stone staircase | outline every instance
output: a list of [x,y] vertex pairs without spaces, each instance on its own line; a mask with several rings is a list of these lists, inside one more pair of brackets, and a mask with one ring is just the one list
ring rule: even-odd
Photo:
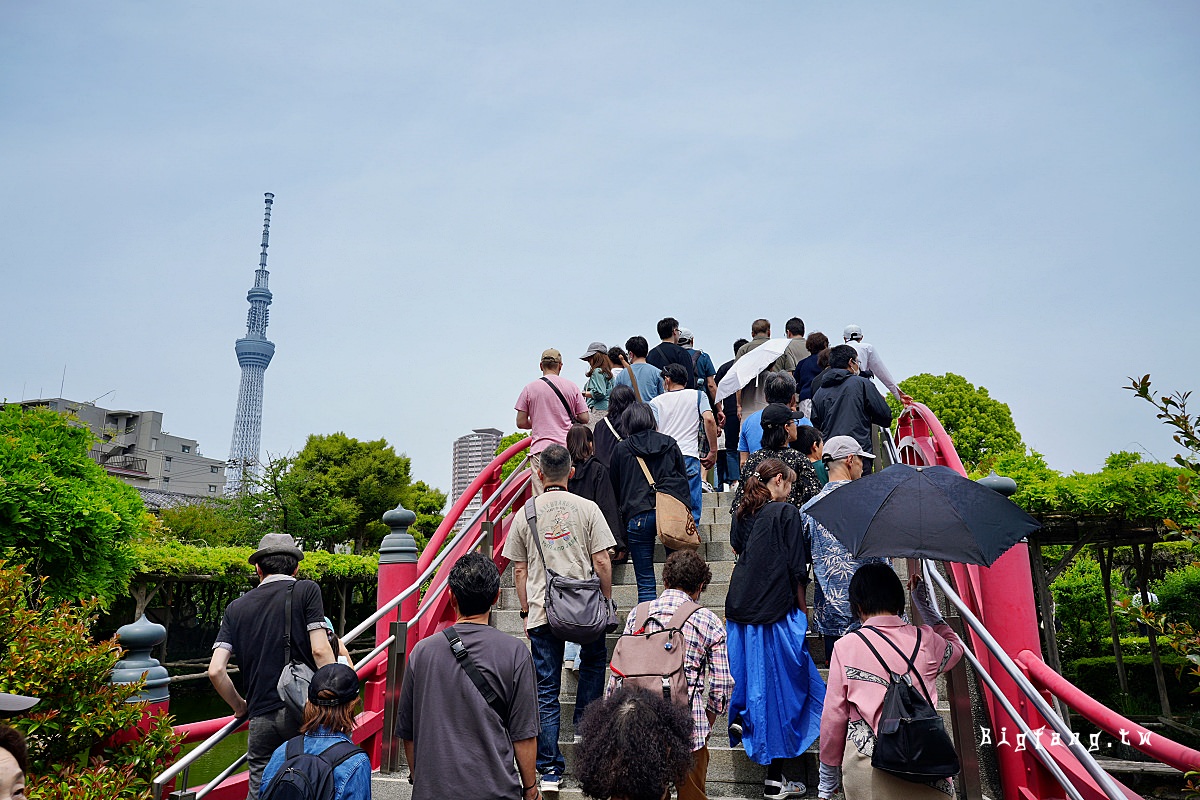
[[[709,493],[705,496],[699,530],[702,543],[699,552],[709,563],[713,575],[711,584],[700,598],[701,604],[711,609],[723,620],[725,599],[734,563],[734,555],[729,543],[730,524],[729,507],[733,493]],[[731,747],[728,738],[728,721],[724,713],[715,722],[709,742],[710,761],[707,780],[708,796],[757,800],[761,798],[765,768],[751,761],[741,747]],[[558,797],[562,800],[584,798],[572,772],[575,751],[573,718],[577,677],[574,671],[564,668],[562,677],[560,745],[567,763],[567,775]],[[499,630],[523,637],[523,626],[510,568],[503,574],[500,600],[493,612],[492,623]],[[613,593],[622,621],[638,601],[632,562],[630,562],[613,567]],[[784,769],[789,778],[804,781],[809,787],[808,796],[815,797],[817,778],[816,744],[806,753]],[[377,776],[373,780],[374,797],[383,800],[407,800],[412,793],[404,776]],[[808,647],[819,665],[823,660],[823,640],[818,636],[809,636]],[[661,545],[655,545],[655,569],[659,592],[665,553]],[[618,635],[607,636],[608,653],[611,657]],[[946,703],[939,703],[944,716],[948,713]],[[896,569],[903,572],[903,562],[897,562]],[[944,686],[939,684],[939,691],[944,698]],[[810,586],[809,601],[811,607],[812,591]]]

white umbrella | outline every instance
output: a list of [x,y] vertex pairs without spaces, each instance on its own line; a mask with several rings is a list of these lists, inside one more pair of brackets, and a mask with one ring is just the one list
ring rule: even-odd
[[736,361],[718,385],[715,401],[720,402],[753,381],[779,358],[787,348],[790,340],[785,338],[772,338],[745,354]]

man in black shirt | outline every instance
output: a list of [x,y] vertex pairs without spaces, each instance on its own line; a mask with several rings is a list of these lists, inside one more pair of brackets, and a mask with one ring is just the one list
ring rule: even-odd
[[660,369],[664,368],[668,363],[677,363],[685,368],[687,375],[686,387],[693,387],[695,383],[694,371],[691,356],[676,342],[680,331],[678,320],[669,317],[658,321],[657,330],[662,343],[650,350],[646,358],[647,362]]
[[[291,629],[291,659],[307,664],[313,670],[335,661],[324,626],[324,611],[320,589],[315,582],[295,579],[303,553],[288,534],[266,534],[248,560],[255,568],[261,584],[228,605],[217,635],[207,673],[216,690],[239,718],[250,718],[247,748],[250,775],[247,800],[257,800],[262,774],[276,747],[298,734],[301,720],[284,705],[276,687],[285,665],[285,632]],[[231,657],[238,659],[245,697],[237,690],[227,671]],[[291,596],[291,620],[285,619],[285,606]]]

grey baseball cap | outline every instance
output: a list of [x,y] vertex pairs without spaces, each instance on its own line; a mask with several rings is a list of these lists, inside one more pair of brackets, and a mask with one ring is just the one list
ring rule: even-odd
[[589,345],[587,350],[584,355],[580,357],[583,360],[587,360],[593,355],[602,353],[607,355],[608,349],[602,342],[594,341]]

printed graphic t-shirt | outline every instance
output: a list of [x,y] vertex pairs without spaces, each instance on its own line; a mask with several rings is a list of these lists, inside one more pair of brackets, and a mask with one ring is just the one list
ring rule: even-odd
[[546,568],[552,569],[557,574],[576,579],[586,579],[593,573],[591,555],[616,545],[615,540],[599,507],[592,501],[561,490],[550,490],[536,498],[537,533],[541,538],[541,550],[547,560],[544,564],[531,534],[523,507],[519,512],[503,550],[503,555],[512,561],[526,562],[528,567],[527,594],[529,609],[527,628],[533,628],[547,624],[544,602],[547,584]]

